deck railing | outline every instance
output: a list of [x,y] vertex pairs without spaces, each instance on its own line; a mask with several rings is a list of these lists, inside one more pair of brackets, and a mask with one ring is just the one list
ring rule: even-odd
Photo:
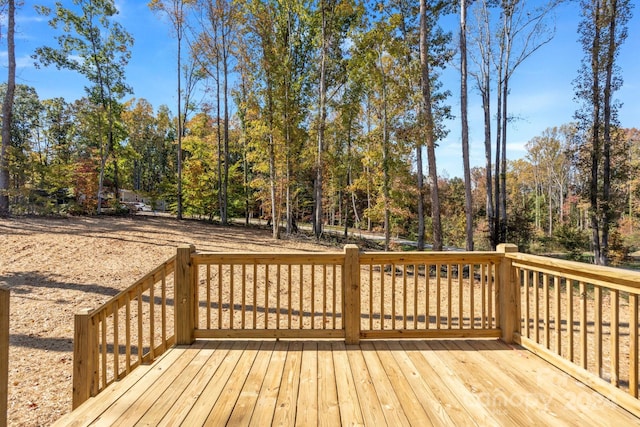
[[7,426],[8,396],[8,369],[9,347],[9,321],[10,299],[10,293],[8,289],[0,287],[0,426]]
[[149,363],[175,344],[173,299],[174,295],[174,271],[175,261],[173,257],[95,310],[84,310],[75,316],[74,362],[73,381],[73,407],[75,408],[90,397],[96,395],[110,384],[122,378],[142,363]]
[[184,278],[184,283],[192,283],[193,290],[185,290],[179,301],[186,301],[193,296],[194,300],[185,305],[184,318],[176,324],[188,324],[193,318],[193,324],[184,330],[184,336],[178,335],[177,343],[190,343],[195,338],[345,338],[350,344],[366,338],[438,337],[500,337],[499,267],[503,259],[502,254],[493,252],[443,253],[360,253],[356,246],[348,245],[343,253],[289,253],[267,254],[245,253],[198,253],[192,248],[181,248],[177,259],[192,262],[181,270],[193,276]]
[[520,321],[519,331],[515,336],[516,341],[591,387],[612,398],[635,413],[640,415],[640,407],[638,399],[638,337],[639,333],[638,316],[638,297],[640,293],[640,273],[621,269],[594,266],[586,264],[518,253],[507,255],[511,261],[520,295],[518,308]]
[[[387,253],[361,252],[355,245],[347,245],[342,253],[198,253],[193,246],[181,246],[174,257],[99,309],[77,316],[74,373],[74,407],[129,372],[134,366],[151,360],[171,344],[188,345],[198,338],[333,338],[356,344],[361,339],[392,338],[441,338],[498,337],[507,342],[517,342],[639,415],[638,393],[638,297],[640,290],[640,273],[592,266],[521,254],[514,245],[500,245],[497,252],[461,252]],[[173,291],[174,301],[167,299]]]

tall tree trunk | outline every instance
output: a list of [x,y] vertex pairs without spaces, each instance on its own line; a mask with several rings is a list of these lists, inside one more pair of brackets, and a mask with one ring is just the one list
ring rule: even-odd
[[589,189],[590,207],[590,218],[592,230],[592,247],[594,254],[594,263],[604,266],[605,262],[601,248],[598,212],[599,212],[598,199],[598,172],[600,152],[600,107],[601,103],[600,98],[599,65],[600,49],[600,0],[594,8],[595,32],[591,52],[592,94],[593,116],[593,120],[591,136],[592,141],[591,162],[591,180]]
[[603,137],[604,141],[603,164],[603,193],[602,214],[603,220],[601,245],[601,265],[607,265],[609,258],[609,230],[610,226],[614,221],[611,208],[611,129],[612,113],[611,109],[612,99],[612,90],[613,72],[616,50],[616,25],[618,13],[618,5],[617,0],[611,0],[609,5],[610,9],[609,16],[608,43],[606,61],[606,70],[603,97],[604,111],[603,122]]
[[223,103],[224,113],[223,134],[224,156],[224,176],[222,182],[222,198],[221,221],[222,225],[228,225],[228,193],[229,171],[229,164],[230,160],[229,151],[229,117],[228,94],[228,49],[226,37],[226,30],[224,24],[222,27],[222,40],[223,90]]
[[[349,205],[350,199],[354,199],[354,192],[352,186],[352,155],[351,151],[352,141],[352,136],[353,116],[350,114],[348,122],[347,135],[347,145],[346,160],[347,164],[346,179],[345,202],[344,210],[345,214],[344,219],[344,239],[348,238],[348,227]],[[357,212],[354,205],[354,223],[357,223]]]
[[326,79],[327,43],[327,26],[324,1],[320,1],[321,15],[321,47],[320,70],[319,93],[319,109],[318,132],[316,168],[315,187],[315,210],[314,233],[317,239],[322,235],[323,215],[322,199],[323,191],[322,187],[323,175],[323,166],[324,138],[326,115]]
[[[508,70],[505,70],[504,77],[502,103],[502,132],[501,145],[500,186],[500,207],[499,211],[500,223],[500,235],[502,243],[506,242],[507,236],[507,196],[506,187],[507,165],[506,151],[507,137],[507,104],[509,89],[508,90],[509,79]],[[506,69],[508,66],[508,62],[505,67]]]
[[473,236],[473,210],[470,167],[469,152],[469,133],[467,111],[468,104],[467,95],[467,65],[466,20],[467,4],[466,0],[460,0],[461,7],[460,18],[460,41],[461,73],[461,129],[463,160],[465,189],[466,243],[466,250],[473,251],[474,247]]
[[178,140],[177,155],[177,219],[181,220],[183,215],[182,173],[182,163],[183,159],[182,146],[183,129],[182,114],[182,108],[181,101],[182,97],[181,78],[181,55],[182,25],[182,2],[180,2],[180,11],[175,11],[181,15],[176,15],[177,53],[177,136]]
[[425,247],[425,229],[424,196],[425,198],[424,189],[424,176],[423,167],[424,169],[422,150],[423,147],[421,143],[417,143],[416,148],[416,158],[417,180],[418,199],[417,202],[418,227],[417,234],[417,251],[423,251]]
[[479,38],[477,47],[480,51],[481,55],[479,66],[479,74],[477,77],[477,84],[481,94],[482,105],[483,109],[484,135],[485,161],[486,208],[486,219],[489,231],[489,242],[492,249],[495,250],[497,240],[495,224],[495,215],[493,191],[492,167],[491,108],[491,71],[492,52],[490,18],[487,6],[487,2],[483,0],[480,5],[481,9],[479,12],[482,21],[478,29]]
[[383,187],[384,209],[384,225],[385,233],[384,250],[388,252],[390,245],[390,225],[390,196],[389,145],[388,112],[386,78],[381,52],[379,56],[382,76],[382,93],[383,115],[382,161],[383,175]]
[[268,88],[268,96],[269,132],[268,140],[269,162],[269,174],[270,184],[271,206],[272,228],[272,235],[274,239],[280,239],[279,220],[278,216],[279,214],[277,195],[277,185],[276,162],[274,134],[273,111],[273,103],[272,96]]
[[[218,198],[220,223],[222,223],[225,208],[224,203],[224,194],[223,190],[224,180],[223,178],[224,174],[223,170],[224,166],[224,157],[223,138],[221,126],[221,113],[220,72],[219,54],[216,54],[216,133],[218,154],[217,159],[217,170],[218,174],[217,178],[218,188]],[[216,44],[216,50],[217,48],[217,42]]]
[[109,148],[108,144],[104,144],[104,140],[102,119],[101,117],[98,122],[99,123],[98,127],[100,136],[100,166],[98,182],[97,205],[97,213],[99,216],[102,212],[102,196],[104,188],[104,180],[106,163],[108,158]]
[[500,234],[500,226],[499,222],[500,214],[500,201],[501,193],[500,189],[501,185],[500,177],[501,171],[501,156],[502,152],[501,148],[502,140],[502,133],[501,129],[502,125],[502,68],[500,65],[498,73],[497,89],[496,134],[494,174],[494,222],[492,226],[494,229],[494,234],[495,240],[492,246],[497,247],[498,244],[502,242],[502,238]]
[[425,123],[426,140],[427,154],[431,187],[432,220],[433,232],[433,251],[441,251],[443,247],[440,208],[435,150],[435,132],[431,101],[431,85],[429,59],[429,32],[427,20],[427,5],[426,0],[420,0],[420,51],[421,73],[421,84],[423,99],[423,111]]
[[553,189],[551,184],[549,184],[548,195],[548,235],[551,237],[553,234],[553,212],[552,199]]
[[1,131],[2,142],[0,148],[0,215],[8,215],[10,207],[8,189],[9,191],[9,177],[10,179],[8,158],[10,145],[13,110],[13,104],[15,93],[16,65],[15,52],[15,0],[8,0],[7,45],[8,68],[7,87],[2,108],[2,133]]
[[[367,212],[369,212],[372,206],[371,187],[371,171],[369,165],[365,164],[364,168],[366,179],[367,206]],[[371,97],[367,96],[366,101],[367,108],[366,121],[367,131],[367,135],[371,134],[372,125],[371,120],[371,111],[370,98]],[[371,216],[367,214],[367,231],[370,232],[372,231],[372,223]],[[371,151],[371,139],[368,138],[368,150]]]

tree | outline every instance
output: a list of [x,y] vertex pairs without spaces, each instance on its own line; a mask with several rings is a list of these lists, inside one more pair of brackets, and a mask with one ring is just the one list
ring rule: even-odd
[[127,170],[131,188],[148,196],[153,200],[167,197],[166,191],[175,184],[175,159],[175,145],[173,141],[174,134],[172,126],[173,121],[166,106],[161,107],[155,115],[152,105],[146,99],[132,99],[126,103],[122,116],[122,121],[127,134]]
[[532,167],[535,199],[535,225],[540,231],[542,221],[541,202],[545,190],[548,216],[547,223],[547,235],[552,237],[554,228],[554,221],[563,222],[564,201],[570,172],[570,165],[568,156],[573,130],[572,126],[567,125],[560,127],[548,128],[539,136],[535,137],[526,144],[527,153],[526,157]]
[[609,231],[615,219],[615,213],[612,208],[611,187],[612,128],[615,124],[617,107],[613,99],[613,93],[621,87],[622,82],[616,62],[622,44],[627,36],[627,24],[631,16],[631,3],[627,0],[584,0],[581,2],[582,18],[579,28],[580,40],[585,53],[578,76],[574,83],[577,98],[584,102],[581,110],[576,113],[584,135],[589,141],[587,145],[590,155],[589,198],[590,206],[591,242],[594,253],[594,263],[605,266],[608,262],[609,242]]
[[7,87],[3,101],[2,112],[2,142],[0,146],[0,215],[5,215],[9,213],[9,159],[9,149],[11,141],[11,136],[13,105],[16,84],[15,80],[16,76],[15,41],[15,0],[8,0],[7,27],[7,45],[8,67]]
[[[45,66],[51,65],[76,71],[85,76],[92,86],[85,88],[91,101],[99,105],[98,116],[101,164],[99,178],[97,212],[101,213],[106,162],[116,147],[116,124],[120,111],[118,100],[131,91],[125,82],[124,69],[130,57],[129,47],[134,43],[131,35],[118,23],[114,21],[114,17],[118,12],[113,0],[74,0],[73,3],[79,10],[64,8],[61,3],[56,4],[55,11],[49,22],[54,29],[63,28],[64,34],[55,37],[59,48],[45,47],[37,48],[34,56]],[[114,155],[114,178],[116,194],[118,186],[117,161]],[[41,14],[52,15],[51,9],[42,6],[37,8]],[[106,130],[104,124],[106,118]]]
[[557,0],[551,0],[543,5],[528,9],[524,0],[508,0],[500,3],[502,25],[498,34],[499,54],[497,68],[497,102],[496,133],[495,192],[496,210],[499,214],[499,230],[496,234],[501,243],[506,241],[507,229],[507,207],[506,184],[507,163],[506,154],[508,114],[508,96],[510,92],[510,80],[518,67],[529,57],[543,46],[551,41],[555,33],[555,28],[551,29],[547,26],[546,20],[558,3]]
[[317,134],[317,145],[314,184],[314,233],[317,239],[322,234],[323,224],[323,177],[325,168],[323,159],[326,149],[325,133],[327,125],[327,105],[330,100],[329,88],[343,86],[345,74],[343,70],[342,45],[347,39],[348,30],[357,15],[356,9],[350,0],[320,0],[318,5],[319,21],[319,50],[318,91]]
[[432,107],[431,78],[431,69],[429,61],[430,47],[430,34],[433,24],[434,14],[428,14],[427,0],[420,0],[420,52],[421,74],[421,88],[423,98],[422,111],[424,122],[427,153],[430,181],[431,205],[431,213],[433,232],[433,251],[441,251],[443,248],[443,244],[437,171],[435,154],[436,138],[436,129]]
[[[201,25],[202,32],[198,35],[197,41],[192,47],[193,53],[202,70],[215,80],[215,100],[217,112],[218,162],[218,194],[221,224],[228,224],[228,195],[230,160],[229,149],[229,76],[231,72],[233,51],[238,31],[240,16],[239,5],[233,1],[223,0],[210,1],[206,0],[197,3],[202,16]],[[222,110],[220,105],[222,101]]]
[[250,3],[247,17],[246,40],[251,47],[259,65],[253,68],[256,74],[255,79],[261,81],[259,99],[256,103],[259,112],[254,116],[249,130],[256,154],[260,156],[260,160],[266,159],[266,163],[262,161],[255,167],[260,173],[267,173],[273,238],[280,239],[280,225],[281,204],[278,190],[280,177],[277,154],[281,154],[282,145],[279,140],[276,120],[277,112],[277,87],[281,63],[278,56],[278,31],[283,29],[276,24],[280,5],[267,1],[256,1]]
[[477,55],[471,49],[470,56],[476,66],[476,70],[469,72],[475,80],[475,84],[481,96],[483,112],[484,131],[483,135],[485,154],[484,178],[486,209],[486,220],[488,225],[490,245],[494,250],[498,242],[497,231],[497,221],[493,195],[492,162],[491,109],[491,76],[493,52],[492,33],[488,0],[481,0],[475,11],[476,22],[474,36],[474,44],[477,49]]
[[[478,68],[472,72],[481,95],[484,115],[484,132],[487,190],[487,218],[489,223],[491,245],[493,249],[499,243],[505,241],[507,231],[506,158],[507,126],[511,118],[508,113],[508,96],[510,92],[510,80],[520,64],[545,45],[553,38],[555,31],[546,24],[558,1],[551,0],[541,5],[530,6],[533,3],[520,0],[512,0],[497,2],[482,0],[476,10],[476,23],[472,31],[476,50],[471,52],[471,57]],[[495,155],[494,172],[489,171],[492,167],[491,156],[491,98],[493,81],[496,85],[496,114]],[[499,8],[499,20],[495,21],[493,11],[495,7]]]
[[185,35],[186,7],[193,2],[189,0],[151,0],[149,4],[150,9],[160,12],[164,12],[167,16],[171,23],[175,32],[177,44],[177,124],[177,140],[178,144],[177,155],[177,219],[182,219],[182,204],[183,200],[182,189],[182,164],[183,160],[182,143],[182,139],[184,135],[184,116],[182,106],[182,98],[183,94],[181,85],[182,81],[182,41]]
[[467,112],[468,105],[467,94],[467,44],[466,39],[467,31],[466,26],[467,4],[467,0],[460,0],[460,63],[461,85],[461,129],[465,195],[466,239],[466,250],[471,251],[474,249],[473,235],[473,208],[470,165],[469,156],[469,130]]

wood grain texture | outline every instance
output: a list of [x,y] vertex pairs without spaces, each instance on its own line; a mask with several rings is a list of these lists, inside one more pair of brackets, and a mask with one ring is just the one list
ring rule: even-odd
[[[172,348],[150,366],[141,367],[58,421],[57,426],[118,424],[135,426],[266,425],[418,425],[422,426],[497,425],[637,425],[640,420],[522,347],[509,345],[497,340],[444,340],[363,341],[358,345],[345,345],[343,341],[197,341],[192,346]],[[613,387],[603,381],[589,387]],[[624,392],[628,400],[636,400]]]

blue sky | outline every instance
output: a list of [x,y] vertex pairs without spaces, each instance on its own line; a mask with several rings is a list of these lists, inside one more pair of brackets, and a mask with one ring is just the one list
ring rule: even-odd
[[[556,37],[520,66],[512,78],[509,102],[510,114],[518,118],[509,128],[508,159],[515,159],[525,156],[524,145],[532,138],[541,134],[544,129],[570,122],[577,105],[574,101],[572,82],[577,74],[583,54],[578,41],[577,27],[580,19],[578,2],[569,2],[561,5],[556,12]],[[133,35],[135,42],[131,60],[127,70],[127,81],[134,88],[134,97],[147,99],[156,108],[164,103],[172,107],[176,103],[175,86],[175,42],[171,35],[171,27],[163,16],[152,13],[147,6],[147,1],[133,1],[117,0],[120,13],[117,20]],[[27,2],[18,10],[16,40],[17,48],[17,82],[35,87],[41,99],[63,97],[69,102],[84,96],[84,79],[76,73],[48,68],[36,69],[30,56],[36,47],[53,43],[53,32],[48,26],[45,18],[35,14],[32,2]],[[638,54],[640,43],[640,10],[634,8],[634,17],[629,24],[629,37],[623,46],[619,59],[625,86],[616,95],[623,104],[619,117],[623,127],[640,127],[640,60]],[[449,177],[461,176],[462,168],[459,124],[455,120],[448,123],[449,135],[440,144],[437,150],[438,173]],[[477,92],[470,87],[470,137],[472,166],[482,166],[484,161],[482,110]],[[452,92],[449,102],[455,115],[459,116],[460,106],[458,101],[459,85],[458,72],[452,65],[442,76],[444,87]],[[6,66],[6,49],[3,43],[0,53],[1,62]],[[446,23],[457,27],[457,17],[450,17]],[[53,1],[41,1],[37,3],[53,5]]]

